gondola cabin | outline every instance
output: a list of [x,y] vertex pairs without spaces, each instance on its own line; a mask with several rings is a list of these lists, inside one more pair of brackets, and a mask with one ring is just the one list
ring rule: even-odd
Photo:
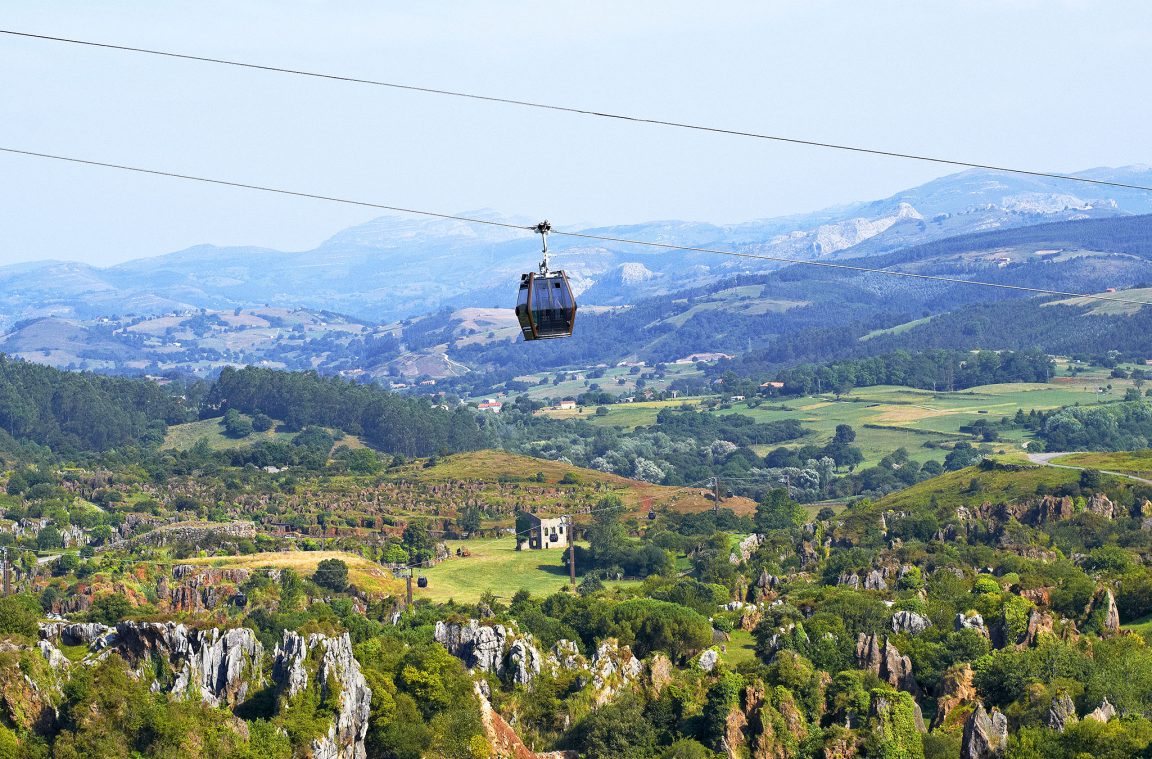
[[522,275],[517,301],[516,313],[525,341],[568,337],[572,335],[577,306],[566,274],[562,270],[545,274],[527,273]]

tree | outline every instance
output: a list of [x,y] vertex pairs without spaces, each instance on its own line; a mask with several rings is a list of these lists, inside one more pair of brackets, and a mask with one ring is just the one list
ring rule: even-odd
[[348,567],[344,561],[336,558],[331,558],[320,561],[312,578],[315,583],[320,586],[336,592],[343,592],[348,588],[349,582]]
[[228,437],[239,439],[244,438],[252,434],[254,429],[252,421],[242,415],[234,409],[230,409],[225,415],[222,422],[225,433]]
[[45,551],[55,549],[63,548],[63,538],[58,528],[54,524],[49,524],[38,533],[37,540],[37,546],[40,551]]
[[435,550],[435,543],[425,524],[411,521],[405,528],[402,539],[404,545],[407,550],[412,561],[417,562],[423,562],[433,558]]
[[806,512],[801,506],[790,498],[786,489],[772,489],[757,506],[754,520],[757,531],[762,532],[790,529],[798,526],[803,523],[806,517]]
[[40,601],[31,595],[20,594],[0,598],[0,634],[7,635],[15,634],[34,639],[38,636],[38,621],[41,611]]
[[856,438],[856,433],[853,427],[847,424],[838,424],[835,429],[835,433],[833,438],[833,442],[838,444],[845,445],[852,443]]
[[1095,469],[1085,469],[1081,471],[1079,480],[1081,488],[1093,491],[1097,491],[1101,488],[1102,480],[1102,475],[1100,471]]
[[481,528],[481,512],[478,506],[469,506],[462,510],[457,519],[457,525],[461,532],[468,534],[473,534],[478,532]]
[[257,413],[252,418],[252,427],[257,432],[266,432],[270,430],[274,427],[275,423],[273,419],[267,415],[262,413]]

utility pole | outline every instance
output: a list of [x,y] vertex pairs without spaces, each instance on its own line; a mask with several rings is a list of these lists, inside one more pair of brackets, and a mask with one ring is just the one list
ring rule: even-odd
[[575,553],[574,524],[571,514],[567,515],[568,529],[569,557],[570,579],[570,583],[574,590],[576,586]]
[[10,552],[10,548],[6,545],[3,550],[4,551],[3,560],[3,595],[7,596],[11,595],[11,575]]
[[411,568],[409,568],[406,575],[406,598],[407,608],[411,607],[413,603],[413,589],[412,585],[413,577]]

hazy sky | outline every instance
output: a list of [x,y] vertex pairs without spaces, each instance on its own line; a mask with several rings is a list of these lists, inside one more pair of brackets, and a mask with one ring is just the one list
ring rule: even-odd
[[[1152,54],[1152,3],[1039,0],[940,2],[559,2],[387,2],[252,0],[3,0],[0,27],[670,119],[1059,172],[1152,161]],[[482,208],[557,223],[605,224],[676,218],[720,223],[773,216],[886,195],[947,172],[945,167],[646,126],[0,36],[0,145],[448,212]],[[308,249],[339,229],[378,215],[367,210],[0,155],[0,264],[54,257],[103,265],[204,243],[261,245],[291,250]]]

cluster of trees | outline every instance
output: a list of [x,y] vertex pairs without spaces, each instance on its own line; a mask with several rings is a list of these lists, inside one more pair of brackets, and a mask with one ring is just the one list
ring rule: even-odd
[[804,364],[781,371],[776,378],[785,384],[782,393],[801,395],[825,392],[843,393],[852,388],[879,385],[897,385],[943,391],[952,391],[987,384],[1018,382],[1048,382],[1054,371],[1054,361],[1045,353],[1036,349],[1002,352],[983,350],[976,352],[938,349],[913,352],[900,350],[873,357],[841,361],[820,365]]
[[191,410],[176,388],[166,387],[147,381],[62,371],[45,366],[16,360],[0,355],[0,429],[15,439],[35,442],[61,453],[81,451],[101,451],[116,447],[156,444],[163,440],[167,425],[188,421],[192,416]]
[[1070,406],[1050,413],[1039,415],[1042,420],[1038,432],[1047,449],[1052,451],[1069,450],[1136,450],[1148,448],[1152,439],[1152,401],[1135,400],[1089,407]]
[[435,406],[426,399],[396,395],[377,386],[356,384],[339,379],[322,377],[313,372],[284,372],[250,367],[236,369],[224,368],[206,397],[205,412],[212,414],[234,410],[253,415],[261,414],[281,421],[287,430],[299,430],[310,425],[334,428],[363,438],[381,450],[408,456],[422,456],[478,449],[487,441],[473,413],[462,407],[451,410]]

